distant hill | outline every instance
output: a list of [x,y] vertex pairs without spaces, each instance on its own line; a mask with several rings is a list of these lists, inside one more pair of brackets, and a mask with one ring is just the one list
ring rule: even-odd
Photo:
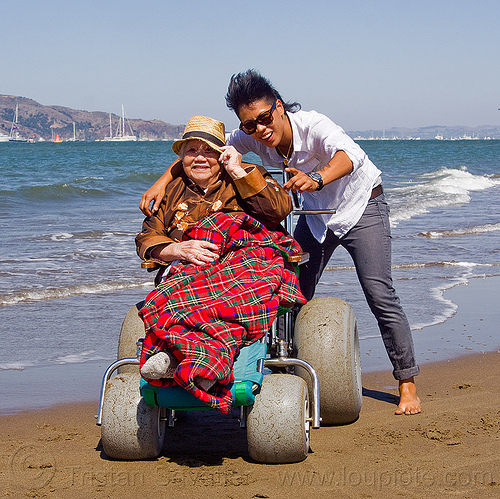
[[[73,121],[75,124],[77,139],[90,141],[99,140],[109,135],[109,113],[100,111],[89,112],[60,106],[45,106],[31,99],[23,97],[0,95],[0,132],[9,135],[17,101],[19,108],[18,128],[23,137],[50,140],[57,134],[65,141],[73,136]],[[500,126],[493,126],[487,125],[479,127],[437,126],[410,128],[394,127],[389,129],[353,131],[346,132],[355,139],[433,139],[437,138],[448,139],[482,139],[487,138],[500,139]],[[135,135],[139,138],[156,140],[167,139],[171,140],[181,137],[185,125],[174,125],[158,120],[128,119]],[[120,119],[119,115],[111,114],[113,134],[115,134]]]
[[[75,123],[76,139],[92,141],[109,136],[110,125],[110,118],[109,113],[98,111],[93,112],[78,110],[60,106],[45,106],[29,98],[12,96],[0,95],[0,133],[9,134],[10,132],[17,102],[19,110],[18,127],[22,137],[51,140],[56,133],[65,141],[73,136],[73,122]],[[138,138],[161,140],[159,139],[175,139],[180,137],[184,129],[184,125],[174,125],[158,120],[127,119]],[[111,116],[113,132],[115,134],[120,117],[113,114]]]

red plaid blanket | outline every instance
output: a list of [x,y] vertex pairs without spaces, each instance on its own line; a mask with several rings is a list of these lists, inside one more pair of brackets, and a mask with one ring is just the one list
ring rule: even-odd
[[[298,244],[290,237],[277,232],[270,232],[260,223],[248,215],[215,213],[204,218],[184,235],[184,239],[204,239],[219,245],[219,261],[202,266],[181,263],[173,266],[168,274],[156,288],[148,295],[140,314],[145,324],[146,334],[141,357],[141,366],[152,355],[163,350],[169,350],[180,362],[173,379],[147,380],[152,384],[159,386],[180,385],[212,407],[222,412],[229,412],[232,400],[231,393],[226,384],[233,382],[232,365],[240,348],[261,338],[269,329],[277,314],[278,306],[289,307],[306,302],[299,289],[296,274],[282,258],[300,251]],[[193,381],[196,376],[216,380],[215,385],[208,393],[197,387]]]

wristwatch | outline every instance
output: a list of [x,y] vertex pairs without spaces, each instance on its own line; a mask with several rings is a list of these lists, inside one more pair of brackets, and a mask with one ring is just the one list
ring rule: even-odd
[[306,175],[308,176],[314,181],[318,184],[316,191],[320,191],[324,186],[323,179],[320,173],[318,172],[311,172]]

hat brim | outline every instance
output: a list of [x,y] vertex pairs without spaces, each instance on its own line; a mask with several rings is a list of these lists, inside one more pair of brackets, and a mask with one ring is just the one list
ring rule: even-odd
[[179,139],[175,141],[172,145],[172,149],[175,154],[179,155],[179,154],[182,144],[188,141],[193,140],[200,140],[204,142],[208,145],[213,149],[220,153],[222,153],[222,149],[217,145],[207,139],[202,137],[190,136],[190,137],[183,139]]

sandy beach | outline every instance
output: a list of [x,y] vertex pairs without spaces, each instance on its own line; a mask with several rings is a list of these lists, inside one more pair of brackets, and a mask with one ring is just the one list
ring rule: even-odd
[[[414,416],[394,416],[398,390],[390,372],[363,372],[363,407],[359,419],[350,425],[312,430],[311,451],[304,462],[284,465],[262,465],[251,461],[246,450],[246,432],[238,427],[238,411],[226,416],[211,412],[189,413],[168,430],[162,455],[156,460],[140,462],[111,461],[105,456],[100,446],[100,429],[95,423],[97,401],[63,404],[35,411],[24,411],[0,417],[0,488],[3,497],[107,498],[130,497],[185,498],[230,498],[237,499],[306,497],[331,498],[387,497],[426,498],[442,497],[477,498],[500,497],[500,392],[497,379],[500,351],[493,351],[422,364],[417,382],[423,406],[422,414]],[[490,306],[480,308],[479,303],[486,303],[499,279],[493,278],[462,287],[458,313],[443,324],[436,326],[417,342],[422,350],[427,336],[430,350],[445,348],[444,344],[431,344],[430,338],[450,338],[457,334],[464,338],[475,338],[476,334],[494,334],[498,324],[498,312]]]
[[157,460],[141,462],[109,461],[101,451],[100,432],[94,421],[96,403],[64,405],[40,411],[28,412],[0,418],[0,483],[3,497],[41,497],[74,498],[105,497],[220,498],[238,499],[308,497],[312,494],[319,498],[399,497],[414,498],[429,497],[491,498],[500,496],[500,426],[500,395],[497,378],[500,353],[470,355],[453,361],[426,365],[419,378],[420,393],[423,403],[423,413],[417,416],[394,416],[396,393],[390,373],[370,373],[363,376],[364,404],[360,418],[352,424],[340,427],[323,427],[312,432],[311,452],[304,462],[285,465],[264,465],[251,462],[246,451],[246,433],[238,427],[237,413],[227,416],[210,413],[189,414],[168,432],[163,454]]

